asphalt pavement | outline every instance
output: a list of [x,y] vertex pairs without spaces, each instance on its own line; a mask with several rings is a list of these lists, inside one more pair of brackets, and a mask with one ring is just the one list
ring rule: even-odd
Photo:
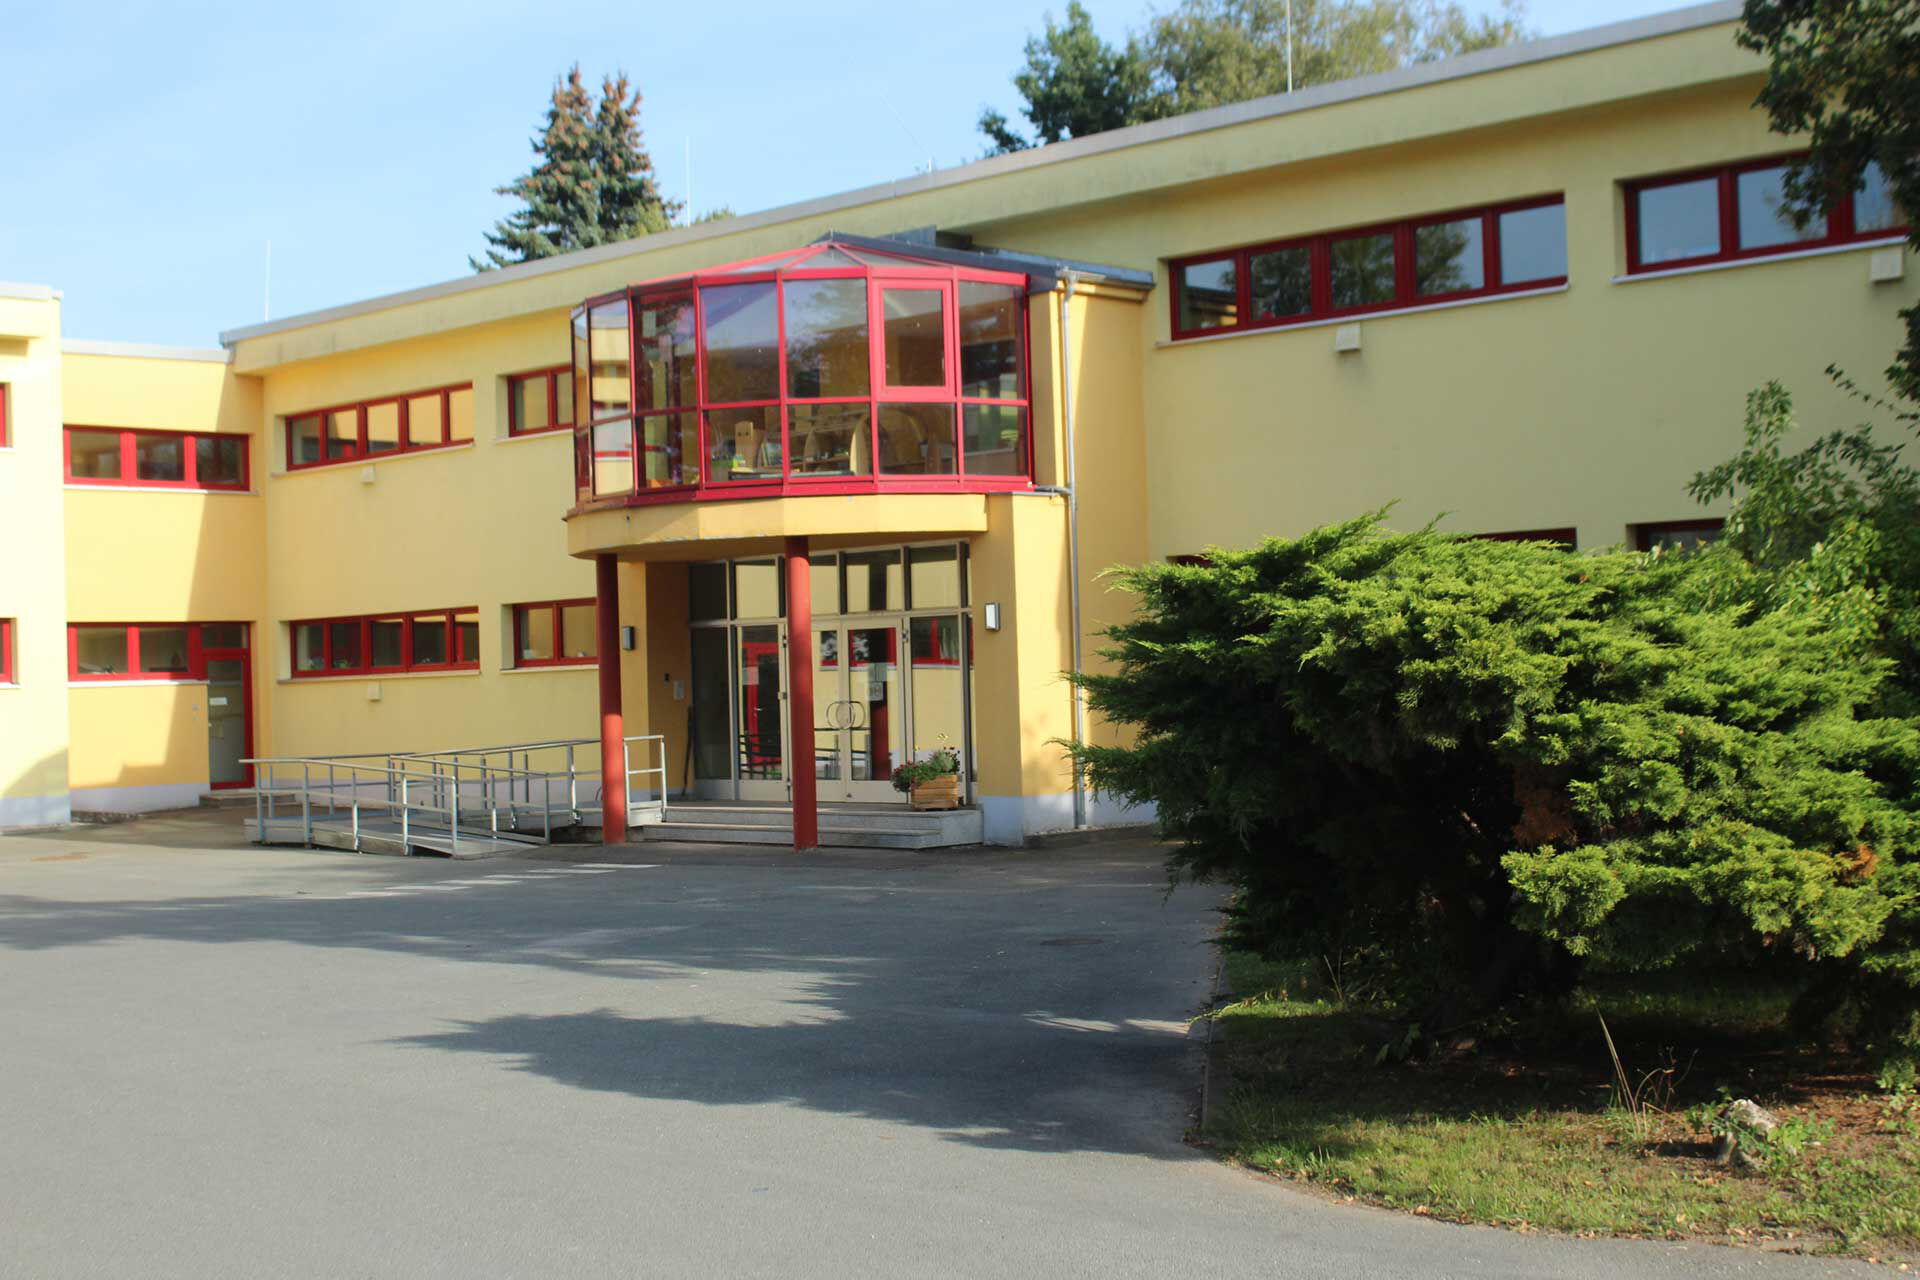
[[1167,889],[1157,849],[1138,837],[1037,851],[791,853],[675,845],[545,850],[535,857],[467,863],[246,846],[228,810],[0,838],[0,1275],[25,1277],[832,1276],[1688,1277],[1877,1274],[1865,1265],[1661,1243],[1576,1240],[1452,1226],[1326,1200],[1225,1167],[1183,1141],[1195,1120],[1203,1049],[1187,1024],[1211,994],[1216,893]]

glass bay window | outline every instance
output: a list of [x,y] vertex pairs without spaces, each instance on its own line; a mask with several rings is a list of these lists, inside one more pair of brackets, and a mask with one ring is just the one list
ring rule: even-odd
[[575,384],[592,388],[590,421],[577,428],[578,502],[817,492],[954,489],[1018,487],[1031,476],[1026,355],[1026,277],[1022,273],[978,270],[855,245],[824,244],[593,299],[574,313]]

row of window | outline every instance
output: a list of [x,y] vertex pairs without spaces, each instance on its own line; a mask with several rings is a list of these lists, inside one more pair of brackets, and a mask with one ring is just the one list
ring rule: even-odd
[[[478,668],[479,626],[477,609],[460,609],[300,621],[290,624],[294,675],[341,675]],[[248,648],[248,624],[236,623],[87,623],[68,626],[68,672],[73,681],[156,680],[206,680],[208,655]],[[513,605],[516,666],[590,664],[596,660],[595,606],[591,598]],[[14,683],[14,619],[0,619],[0,684]]]
[[69,484],[208,490],[246,490],[249,486],[249,438],[243,435],[66,426],[64,433],[65,478]]
[[237,623],[75,624],[68,626],[69,678],[76,681],[101,681],[146,679],[205,680],[207,653],[242,650],[247,647],[247,624]]
[[[1710,517],[1671,521],[1638,523],[1631,528],[1636,549],[1642,552],[1691,550],[1716,540],[1721,536],[1724,524],[1723,518]],[[1471,536],[1484,540],[1522,542],[1549,542],[1559,544],[1570,550],[1576,547],[1576,530],[1571,527],[1485,533]]]
[[[1563,194],[1406,219],[1391,223],[1300,237],[1184,259],[1171,263],[1174,338],[1217,332],[1261,328],[1565,284],[1568,274]],[[1636,273],[1707,264],[1890,236],[1904,231],[1904,219],[1878,166],[1869,165],[1860,189],[1806,228],[1796,227],[1784,208],[1783,182],[1791,156],[1625,183],[1629,272]]]
[[[468,608],[303,620],[290,623],[294,677],[384,674],[479,669],[479,610]],[[589,598],[512,605],[515,667],[592,664],[597,658],[595,602]]]
[[474,405],[471,382],[288,415],[285,424],[288,469],[304,468],[467,443],[473,439]]
[[1564,284],[1567,270],[1563,196],[1554,196],[1513,205],[1487,207],[1254,246],[1173,264],[1175,337],[1222,330],[1279,326],[1325,317]]

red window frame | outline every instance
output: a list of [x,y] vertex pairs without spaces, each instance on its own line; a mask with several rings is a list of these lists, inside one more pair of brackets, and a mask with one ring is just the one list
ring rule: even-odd
[[1560,544],[1570,550],[1577,546],[1576,530],[1573,526],[1530,530],[1487,532],[1469,535],[1471,539],[1506,542],[1550,542]]
[[[240,433],[192,432],[159,429],[103,427],[82,423],[64,425],[62,436],[62,457],[64,480],[67,485],[118,488],[142,488],[213,492],[245,492],[251,489],[251,437]],[[73,475],[71,437],[75,430],[119,435],[120,476],[107,478]],[[182,479],[175,481],[142,479],[137,476],[136,453],[138,441],[142,438],[176,438],[183,441]],[[197,476],[197,450],[193,443],[201,439],[239,441],[241,456],[241,479],[236,483],[202,483]]]
[[[286,466],[289,471],[310,469],[472,444],[472,438],[450,439],[452,396],[463,391],[472,397],[473,383],[465,382],[421,389],[285,414],[283,421]],[[399,434],[396,448],[377,451],[369,450],[368,417],[370,408],[392,404],[398,407]],[[412,401],[432,396],[439,399],[439,440],[415,441],[410,409]],[[320,458],[309,461],[295,461],[295,422],[318,419]],[[332,414],[354,413],[356,428],[353,445],[335,450],[328,427]]]
[[[593,607],[598,602],[592,597],[516,604],[512,606],[513,632],[513,667],[580,666],[596,666],[599,656],[581,658],[566,656],[566,639],[564,631],[564,610],[569,607]],[[524,656],[526,618],[536,611],[551,611],[553,644],[555,656],[551,658],[529,658]],[[597,621],[595,627],[595,647],[597,651]]]
[[1634,525],[1635,544],[1638,550],[1644,552],[1653,551],[1656,537],[1666,533],[1721,533],[1724,529],[1724,518],[1710,517],[1656,522],[1645,522]]
[[[1295,326],[1330,319],[1554,288],[1567,284],[1567,274],[1509,282],[1501,280],[1500,221],[1503,215],[1546,207],[1565,207],[1565,193],[1552,193],[1485,205],[1479,205],[1183,256],[1169,261],[1170,332],[1174,340]],[[1417,230],[1428,226],[1477,219],[1481,225],[1482,284],[1478,287],[1431,294],[1418,293],[1415,251]],[[1373,302],[1338,306],[1333,303],[1332,248],[1338,242],[1373,236],[1391,236],[1394,254],[1393,297]],[[1309,253],[1310,305],[1304,313],[1279,317],[1254,316],[1252,294],[1252,259],[1260,255],[1304,249]],[[1188,268],[1231,260],[1235,271],[1235,321],[1231,324],[1188,329],[1181,326],[1185,273]]]
[[[142,623],[68,623],[68,677],[71,682],[96,683],[168,681],[178,683],[204,682],[207,678],[203,629],[212,626],[248,626],[240,622],[149,622]],[[79,634],[86,630],[125,630],[128,671],[123,672],[81,672],[79,665]],[[187,634],[187,666],[185,670],[145,670],[141,661],[141,633],[144,629],[184,629]]]
[[[1831,246],[1905,238],[1907,226],[1856,231],[1854,193],[1848,192],[1826,216],[1826,233],[1818,237],[1744,249],[1739,247],[1737,180],[1742,174],[1787,166],[1809,154],[1803,151],[1634,179],[1622,183],[1628,274],[1658,273],[1724,262],[1733,262],[1773,257]],[[1640,226],[1640,195],[1649,190],[1706,180],[1715,181],[1718,206],[1719,249],[1715,253],[1649,263],[1641,261]]]
[[10,432],[10,383],[0,382],[0,448],[8,447],[11,441]]
[[[575,425],[575,416],[563,421],[558,420],[559,386],[563,381],[572,384],[572,369],[570,365],[560,365],[508,375],[508,436],[530,435],[572,429]],[[542,378],[546,384],[549,422],[544,425],[529,425],[519,422],[514,392],[518,385]]]
[[[597,419],[576,385],[575,512],[627,505],[809,494],[927,493],[1023,490],[1032,487],[1034,439],[1030,313],[1025,274],[952,266],[936,262],[809,266],[803,256],[791,267],[786,261],[833,245],[822,244],[769,256],[763,270],[755,262],[730,264],[687,277],[595,296],[575,310],[573,339],[577,357],[590,360],[592,329],[584,318],[596,308],[613,302],[627,305],[629,401],[626,410]],[[859,279],[867,285],[869,380],[866,392],[851,396],[804,397],[791,394],[787,365],[785,286],[790,282],[837,279]],[[705,292],[711,288],[759,283],[774,284],[776,395],[770,399],[723,401],[709,398]],[[1018,346],[1019,382],[1014,397],[960,395],[958,299],[962,285],[971,284],[1018,286],[1015,340]],[[884,385],[883,289],[940,288],[947,357],[944,388],[890,388]],[[632,389],[642,366],[636,309],[692,297],[696,369],[693,402],[639,410]],[[792,472],[791,419],[794,408],[837,404],[866,406],[869,468],[865,473],[810,475]],[[881,470],[879,412],[889,404],[947,403],[953,407],[954,471],[920,474]],[[710,471],[709,417],[713,412],[774,410],[779,429],[780,475],[736,481],[715,480]],[[1009,406],[1021,414],[1021,455],[1017,474],[967,472],[964,438],[968,406]],[[693,481],[647,486],[641,462],[648,418],[668,418],[684,413],[694,414],[699,455]],[[631,455],[635,488],[594,494],[597,462]],[[625,422],[632,433],[626,449],[595,450],[593,431]]]
[[10,618],[0,618],[0,685],[17,684],[14,661],[14,620]]
[[[305,679],[469,670],[479,669],[478,607],[469,607],[301,619],[288,622],[289,670],[294,678]],[[443,622],[447,629],[447,662],[418,662],[414,660],[414,623],[423,620]],[[401,622],[401,660],[399,664],[374,664],[371,626],[377,622]],[[309,626],[320,627],[322,666],[318,669],[300,669],[295,634],[298,628]],[[334,627],[357,627],[358,659],[354,666],[338,667],[333,665]],[[469,654],[456,619],[469,618],[476,628],[473,652]]]

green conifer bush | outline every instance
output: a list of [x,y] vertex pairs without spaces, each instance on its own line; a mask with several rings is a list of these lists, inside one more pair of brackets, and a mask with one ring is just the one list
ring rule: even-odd
[[1727,548],[1689,555],[1576,554],[1550,544],[1483,541],[1433,532],[1389,533],[1379,513],[1242,551],[1213,551],[1206,565],[1153,565],[1117,572],[1119,585],[1139,597],[1136,617],[1109,630],[1111,670],[1082,677],[1092,707],[1135,731],[1131,745],[1077,750],[1095,788],[1156,806],[1178,876],[1220,880],[1238,889],[1229,925],[1234,940],[1273,957],[1309,957],[1388,997],[1433,1035],[1523,995],[1564,990],[1587,964],[1636,969],[1749,965],[1796,976],[1830,1008],[1853,1005],[1882,1046],[1912,1038],[1920,971],[1920,723],[1882,711],[1891,662],[1873,641],[1872,611],[1834,611],[1791,598],[1773,608],[1728,596]]

